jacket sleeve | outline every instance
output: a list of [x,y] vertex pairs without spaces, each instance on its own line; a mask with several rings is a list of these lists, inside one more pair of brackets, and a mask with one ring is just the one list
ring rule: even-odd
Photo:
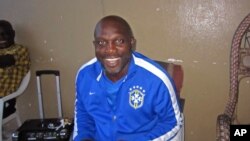
[[92,119],[88,113],[87,113],[84,102],[84,95],[86,92],[86,88],[85,90],[83,86],[87,86],[83,82],[80,75],[79,77],[79,74],[76,83],[76,92],[75,109],[74,132],[73,136],[74,140],[75,141],[81,141],[85,139],[90,139],[90,140],[94,138],[95,128],[94,123]]
[[151,140],[165,140],[163,141],[171,140],[177,134],[181,127],[183,123],[182,124],[183,121],[180,110],[179,102],[177,98],[173,84],[169,79],[158,86],[158,89],[156,89],[156,95],[155,104],[154,102],[155,107],[154,109],[156,113],[158,116],[158,121],[157,125],[145,136]]

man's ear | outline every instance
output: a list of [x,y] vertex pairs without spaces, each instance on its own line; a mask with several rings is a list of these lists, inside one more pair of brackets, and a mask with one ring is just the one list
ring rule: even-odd
[[136,39],[135,38],[131,38],[131,43],[132,51],[135,51],[136,49]]

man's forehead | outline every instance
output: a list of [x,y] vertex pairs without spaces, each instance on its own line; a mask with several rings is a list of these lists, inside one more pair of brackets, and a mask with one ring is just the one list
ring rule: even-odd
[[0,32],[5,32],[9,31],[9,30],[1,26],[0,27]]
[[12,30],[13,29],[11,24],[6,22],[2,22],[4,21],[0,22],[0,28],[9,29],[7,30]]
[[96,36],[100,36],[100,35],[104,36],[104,35],[108,36],[116,34],[117,36],[121,35],[119,36],[124,36],[128,35],[128,32],[127,32],[122,24],[111,22],[103,22],[99,24],[96,28]]

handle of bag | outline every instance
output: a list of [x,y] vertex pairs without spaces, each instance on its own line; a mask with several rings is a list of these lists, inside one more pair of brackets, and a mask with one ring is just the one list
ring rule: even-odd
[[39,70],[37,71],[36,72],[37,83],[38,97],[39,106],[40,118],[43,119],[44,117],[43,101],[42,97],[41,82],[40,77],[43,75],[55,75],[56,77],[56,82],[57,94],[56,92],[57,98],[58,114],[59,118],[62,118],[62,106],[61,99],[60,82],[60,74],[59,70]]
[[52,74],[58,76],[60,76],[60,72],[57,70],[39,70],[37,71],[36,72],[36,76],[40,76],[45,74],[49,75]]

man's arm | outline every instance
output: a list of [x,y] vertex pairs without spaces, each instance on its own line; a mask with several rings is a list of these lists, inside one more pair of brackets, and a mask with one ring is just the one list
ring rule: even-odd
[[30,66],[30,62],[29,53],[27,48],[20,45],[13,45],[13,48],[4,52],[4,55],[1,55],[0,60],[1,63],[0,64],[5,68],[0,68],[4,70],[1,71],[1,77],[5,76],[3,77],[5,78],[1,79],[1,89],[2,87],[5,91],[3,94],[3,96],[5,96],[17,90],[23,78],[27,73],[29,70]]
[[9,67],[15,65],[15,60],[14,56],[10,54],[5,54],[7,55],[0,55],[0,68],[4,68]]
[[92,137],[93,139],[94,133],[94,124],[92,120],[87,113],[85,109],[83,103],[82,105],[78,98],[77,100],[76,98],[75,107],[75,119],[74,136],[74,141],[80,141],[91,140]]
[[16,62],[15,64],[20,71],[25,72],[24,75],[25,75],[30,68],[30,57],[28,49],[25,47],[20,47],[16,52],[15,57],[14,55]]
[[173,86],[172,83],[168,83],[170,84],[160,86],[160,87],[157,91],[157,98],[154,100],[156,101],[155,106],[155,112],[157,113],[158,117],[158,122],[156,126],[146,135],[149,139],[157,139],[170,140],[177,134],[181,127],[183,123],[182,124],[183,121],[180,110],[179,103],[178,99],[177,99],[175,91]]
[[86,111],[84,101],[86,97],[84,95],[85,88],[89,86],[86,84],[85,86],[82,82],[84,81],[80,81],[82,80],[83,76],[82,78],[79,74],[76,83],[76,91],[75,110],[75,118],[74,137],[74,141],[91,141],[94,137],[95,129],[94,122],[90,116]]

